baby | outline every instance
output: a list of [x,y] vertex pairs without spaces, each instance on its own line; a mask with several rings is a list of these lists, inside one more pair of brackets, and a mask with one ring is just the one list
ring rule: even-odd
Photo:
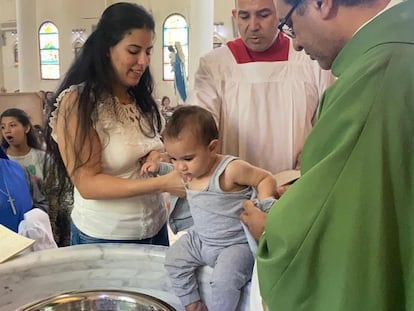
[[[174,167],[181,175],[185,185],[187,198],[194,224],[185,235],[181,236],[167,251],[165,265],[172,283],[173,289],[187,311],[207,310],[206,304],[201,301],[195,272],[198,267],[208,265],[213,268],[212,282],[212,302],[207,308],[211,311],[231,311],[236,309],[240,299],[240,290],[250,280],[254,262],[254,256],[250,248],[240,220],[240,215],[243,209],[243,202],[252,198],[256,193],[259,201],[269,207],[274,203],[276,192],[276,181],[270,173],[233,156],[219,154],[217,150],[218,144],[218,129],[210,112],[197,106],[185,106],[176,110],[166,126],[163,136],[166,151],[172,162]],[[143,164],[141,174],[164,174],[173,169],[171,164],[157,161],[150,161]]]

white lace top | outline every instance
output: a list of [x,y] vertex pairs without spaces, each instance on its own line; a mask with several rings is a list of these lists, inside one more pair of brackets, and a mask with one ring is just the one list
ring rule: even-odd
[[[161,195],[153,194],[120,199],[102,200],[93,200],[83,199],[75,187],[74,196],[74,206],[71,216],[74,223],[81,231],[90,236],[97,238],[119,240],[129,240],[149,238],[157,234],[166,221],[166,212]],[[146,137],[141,130],[138,121],[142,127],[147,126],[134,104],[121,105],[117,98],[108,96],[100,102],[93,120],[94,126],[102,145],[102,173],[122,178],[142,178],[139,173],[141,168],[138,160],[152,150],[163,150],[163,145],[159,135],[154,138]],[[73,86],[61,93],[57,99],[57,109],[53,112],[49,123],[52,129],[53,138],[57,141],[55,128],[59,109],[68,110],[60,106],[63,97],[69,92],[77,90],[78,86]]]

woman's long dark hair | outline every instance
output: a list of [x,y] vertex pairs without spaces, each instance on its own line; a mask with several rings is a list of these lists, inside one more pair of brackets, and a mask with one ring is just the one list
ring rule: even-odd
[[[97,108],[98,101],[103,94],[111,94],[115,75],[109,56],[110,48],[116,45],[130,31],[134,29],[143,29],[155,32],[155,21],[149,12],[139,5],[131,3],[119,2],[106,8],[96,28],[88,38],[84,44],[79,55],[69,69],[64,79],[55,93],[57,97],[64,90],[73,85],[83,84],[79,90],[77,111],[78,123],[74,147],[76,163],[75,170],[88,162],[93,151],[89,149],[89,158],[81,163],[79,154],[84,151],[88,137],[90,130],[93,126],[92,117]],[[149,137],[154,137],[161,131],[161,117],[154,99],[152,95],[154,87],[153,79],[148,66],[137,84],[128,90],[129,94],[134,97],[138,110],[142,114],[142,118],[149,124],[150,130],[142,131]],[[57,183],[64,188],[68,183],[67,172],[59,152],[58,146],[51,136],[51,129],[48,125],[46,132],[47,151],[50,155],[49,169],[58,175],[52,177],[51,183]]]

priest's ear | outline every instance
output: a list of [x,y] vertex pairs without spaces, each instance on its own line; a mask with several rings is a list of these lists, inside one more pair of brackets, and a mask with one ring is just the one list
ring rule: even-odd
[[237,19],[237,10],[236,9],[232,9],[232,15],[235,20]]
[[320,17],[325,20],[336,16],[337,9],[335,5],[333,0],[313,0],[312,3],[313,7],[318,11],[319,11]]

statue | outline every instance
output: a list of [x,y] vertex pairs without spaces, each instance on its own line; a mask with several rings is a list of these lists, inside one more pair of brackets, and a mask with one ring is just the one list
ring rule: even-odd
[[168,49],[170,52],[170,56],[169,54],[172,70],[174,73],[174,81],[175,89],[179,96],[182,101],[185,102],[187,95],[187,80],[184,62],[185,58],[180,42],[175,42],[175,46],[169,46]]

